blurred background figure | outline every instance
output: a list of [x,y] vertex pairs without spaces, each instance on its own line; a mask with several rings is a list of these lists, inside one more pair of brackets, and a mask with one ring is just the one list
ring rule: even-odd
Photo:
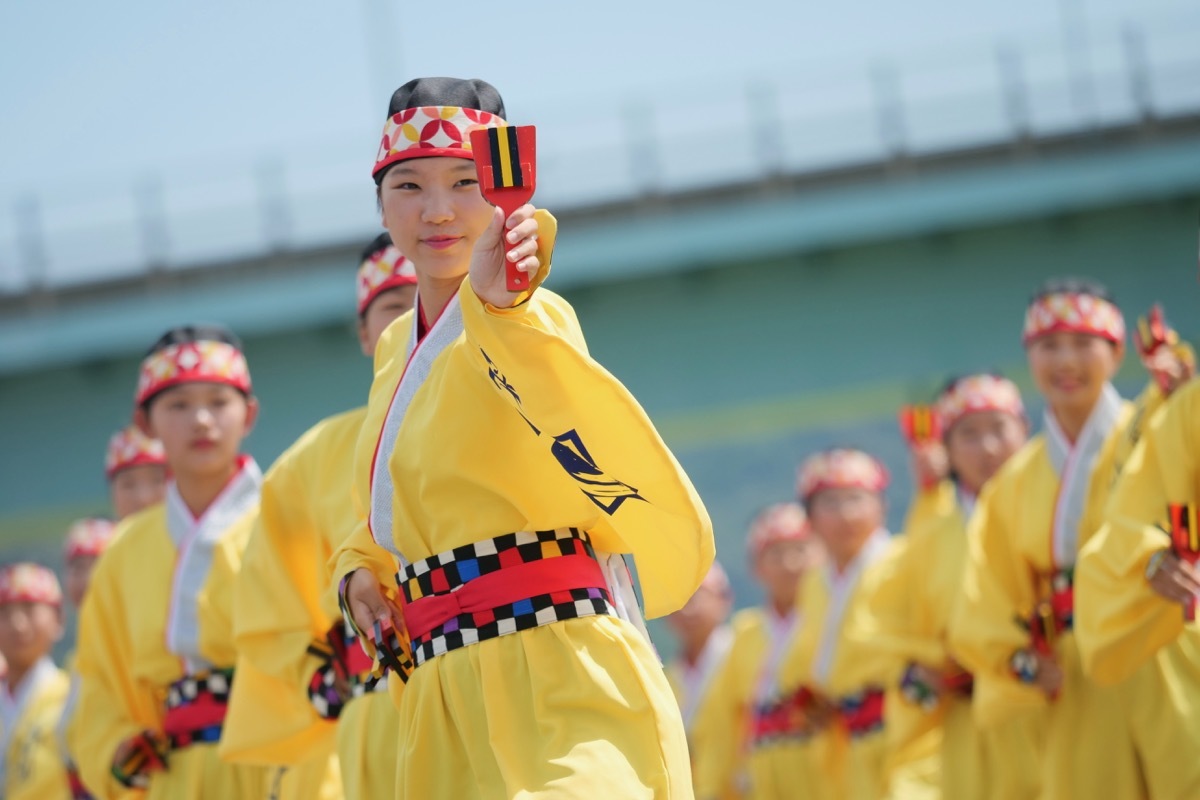
[[161,442],[146,435],[135,425],[131,425],[117,432],[110,438],[106,454],[105,473],[109,484],[112,507],[117,519],[120,520],[165,499],[167,476],[166,456]]
[[[66,595],[74,614],[78,615],[84,600],[97,561],[116,535],[116,526],[112,521],[101,518],[87,518],[75,522],[68,531],[63,548],[63,556],[66,572]],[[91,798],[79,775],[67,743],[67,728],[74,714],[78,702],[79,682],[73,651],[66,659],[65,667],[70,679],[70,688],[55,730],[73,800]],[[114,487],[114,506],[127,508],[130,502],[148,499],[154,492],[124,494],[118,503],[119,492]],[[144,473],[129,483],[145,482],[148,489],[153,489],[153,473]],[[134,469],[165,470],[165,464],[141,464]],[[160,474],[157,478],[160,485],[163,479]],[[155,441],[143,438],[147,442]]]
[[667,675],[680,706],[686,727],[690,730],[710,686],[713,677],[725,659],[733,642],[733,633],[727,624],[732,608],[733,596],[728,577],[720,563],[716,561],[693,596],[683,608],[667,617],[666,622],[677,643],[676,655],[666,665]]
[[755,517],[748,531],[746,546],[749,563],[765,597],[763,604],[740,611],[733,620],[734,639],[729,658],[722,665],[692,736],[693,756],[697,766],[695,788],[697,798],[771,797],[755,776],[766,771],[770,763],[784,753],[790,737],[758,717],[758,710],[778,697],[778,671],[804,617],[798,607],[798,590],[803,577],[822,561],[822,548],[811,535],[803,508],[797,502],[768,506]]
[[38,564],[23,562],[0,567],[0,651],[7,665],[7,673],[0,683],[0,727],[3,731],[3,749],[0,753],[0,794],[8,800],[44,800],[69,797],[63,753],[54,734],[68,691],[68,676],[56,667],[51,657],[51,649],[63,633],[62,590],[52,570]]

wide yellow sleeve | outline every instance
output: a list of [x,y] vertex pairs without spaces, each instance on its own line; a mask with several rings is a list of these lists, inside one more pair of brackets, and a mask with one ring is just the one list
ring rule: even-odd
[[1152,592],[1143,574],[1152,553],[1170,547],[1166,518],[1168,503],[1196,503],[1198,434],[1194,422],[1200,410],[1200,384],[1192,384],[1179,391],[1170,403],[1153,416],[1118,481],[1110,504],[1106,522],[1084,550],[1077,565],[1075,633],[1087,675],[1101,684],[1114,684],[1130,676],[1163,647],[1175,641],[1185,628],[1181,608]]
[[322,594],[328,587],[325,545],[312,512],[313,504],[305,501],[317,487],[307,485],[296,458],[290,451],[270,470],[263,483],[260,510],[248,542],[234,586],[234,634],[238,653],[237,674],[220,751],[226,760],[257,764],[289,765],[303,761],[334,735],[335,724],[320,717],[307,698],[307,685],[320,660],[307,652],[314,639],[321,640],[332,623],[321,605]]
[[955,485],[951,480],[944,480],[929,488],[919,488],[912,501],[904,521],[902,530],[906,533],[912,532],[924,527],[945,516],[953,514],[956,508],[957,500]]
[[76,665],[80,679],[79,705],[68,728],[68,748],[75,758],[82,780],[97,800],[116,800],[128,796],[128,791],[112,778],[110,770],[115,750],[123,741],[144,730],[161,727],[161,711],[153,694],[132,679],[133,671],[130,656],[134,649],[127,626],[128,617],[124,605],[124,590],[127,586],[123,566],[128,554],[129,535],[118,536],[108,551],[97,563],[80,613]]
[[931,632],[919,630],[917,604],[923,579],[928,579],[929,561],[922,564],[923,542],[912,534],[904,534],[891,540],[887,554],[864,573],[862,591],[863,601],[857,605],[856,612],[849,621],[851,638],[865,652],[880,664],[888,686],[897,685],[907,664],[913,662],[940,668],[947,657],[942,639]]
[[561,481],[545,488],[577,518],[591,517],[599,521],[589,529],[598,550],[633,554],[642,585],[647,617],[658,617],[679,609],[689,599],[710,567],[715,551],[711,521],[694,487],[636,400],[615,378],[589,356],[573,310],[559,297],[540,289],[528,302],[503,310],[485,304],[473,293],[467,278],[459,293],[468,347],[477,354],[480,372],[528,424],[529,434],[545,441],[545,458],[557,460]]
[[973,704],[976,720],[982,727],[989,727],[1009,718],[1022,708],[1043,707],[1046,701],[1041,692],[1017,681],[1010,671],[1010,660],[1014,652],[1029,645],[1029,637],[1017,623],[1032,609],[1036,601],[1031,568],[1013,546],[1019,532],[1014,529],[1014,509],[1018,508],[1019,481],[1011,460],[983,490],[968,526],[968,559],[959,600],[949,617],[948,646],[953,657],[975,675],[978,693]]

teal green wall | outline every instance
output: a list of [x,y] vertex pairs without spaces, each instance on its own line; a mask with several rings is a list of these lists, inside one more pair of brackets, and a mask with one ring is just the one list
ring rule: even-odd
[[[878,242],[762,263],[733,264],[720,269],[601,286],[570,292],[594,355],[629,386],[649,410],[692,475],[717,524],[721,552],[744,595],[749,592],[738,543],[745,523],[757,506],[789,496],[794,465],[815,447],[840,442],[865,446],[882,454],[894,470],[893,521],[901,514],[909,488],[893,414],[898,403],[926,398],[949,373],[997,367],[1021,376],[1019,333],[1025,300],[1038,282],[1057,274],[1087,275],[1108,283],[1131,318],[1159,298],[1186,337],[1200,333],[1196,265],[1196,202],[1177,203],[1122,207],[1066,218],[976,229],[920,239]],[[137,358],[119,360],[0,379],[0,556],[31,553],[55,560],[61,530],[72,516],[107,508],[101,465],[106,436],[127,418]],[[370,372],[349,325],[250,340],[246,347],[264,414],[247,447],[265,464],[315,420],[363,401]],[[1126,371],[1121,388],[1136,389],[1139,375],[1134,367]],[[570,270],[569,251],[559,252],[556,270]]]

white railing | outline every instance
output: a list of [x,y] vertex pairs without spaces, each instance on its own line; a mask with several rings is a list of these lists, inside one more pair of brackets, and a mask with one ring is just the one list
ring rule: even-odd
[[[539,105],[540,114],[512,115],[539,124],[539,202],[559,209],[919,155],[1130,125],[1200,114],[1200,52],[1193,32],[1200,29],[1200,12],[1184,12],[1131,24],[1092,24],[1085,44],[1067,47],[1068,37],[1054,35],[956,45],[936,51],[883,56],[870,63],[797,64],[770,75],[698,81],[692,97],[672,86],[669,104],[626,96],[582,107]],[[303,158],[228,159],[177,178],[168,171],[136,180],[105,181],[93,191],[78,188],[31,191],[11,198],[6,214],[0,205],[0,294],[21,295],[31,290],[89,283],[368,238],[378,227],[368,172],[374,138],[312,146]]]

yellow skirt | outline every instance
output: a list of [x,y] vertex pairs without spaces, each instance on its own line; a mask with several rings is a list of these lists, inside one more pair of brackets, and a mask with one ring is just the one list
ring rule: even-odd
[[358,798],[387,798],[395,793],[397,777],[398,753],[396,744],[400,731],[399,715],[391,699],[386,693],[375,692],[353,700],[346,706],[338,721],[337,732],[337,748],[345,797],[351,800]]
[[271,768],[267,790],[263,796],[270,800],[341,800],[344,796],[337,755],[330,737],[327,747],[304,762],[288,767]]
[[787,742],[754,749],[750,757],[750,797],[754,800],[790,800],[795,797],[809,800],[879,800],[885,796],[885,765],[888,748],[884,729],[849,741],[842,730],[829,730],[802,742]]
[[[1142,781],[1130,727],[1123,712],[1122,697],[1133,680],[1116,687],[1099,687],[1084,678],[1074,640],[1068,639],[1060,649],[1064,678],[1063,691],[1049,708],[1043,766],[1043,800],[1073,800],[1077,798],[1104,798],[1108,800],[1140,800],[1148,795]],[[1005,765],[1009,770],[1020,767],[1010,761]]]
[[224,800],[261,800],[274,772],[271,768],[228,764],[218,759],[216,744],[194,744],[169,754],[167,770],[155,773],[151,778],[145,800],[208,800],[215,797]]
[[393,683],[399,710],[397,798],[415,800],[546,798],[675,800],[693,798],[686,738],[680,713],[655,653],[632,625],[609,616],[568,620],[495,638],[450,652],[418,667],[402,691]]

